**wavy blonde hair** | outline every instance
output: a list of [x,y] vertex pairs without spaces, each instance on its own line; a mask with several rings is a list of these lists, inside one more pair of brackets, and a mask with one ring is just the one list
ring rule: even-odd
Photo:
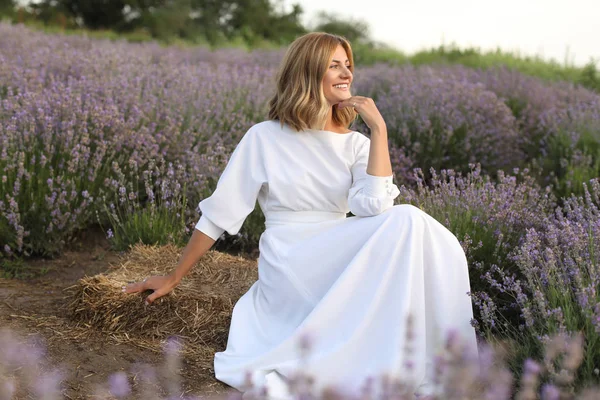
[[[350,63],[350,71],[354,74],[354,65],[352,49],[350,44],[344,37],[323,32],[311,32],[298,38],[288,47],[276,77],[276,92],[269,102],[269,120],[280,120],[282,127],[285,122],[298,132],[307,129],[323,129],[329,112],[330,106],[323,92],[322,81],[338,45],[342,46],[346,52]],[[333,106],[332,117],[334,123],[347,128],[357,115],[356,111],[350,107],[339,109]]]

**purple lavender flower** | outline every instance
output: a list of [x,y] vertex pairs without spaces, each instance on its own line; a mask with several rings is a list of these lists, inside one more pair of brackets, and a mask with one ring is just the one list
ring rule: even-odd
[[127,375],[125,372],[118,372],[113,374],[109,378],[109,385],[110,391],[112,395],[118,398],[126,398],[131,393],[131,389]]
[[542,391],[541,396],[542,400],[558,400],[561,398],[560,391],[557,387],[551,384],[545,384],[542,389]]

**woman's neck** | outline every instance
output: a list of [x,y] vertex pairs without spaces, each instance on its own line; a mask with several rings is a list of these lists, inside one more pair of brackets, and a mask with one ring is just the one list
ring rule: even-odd
[[324,126],[323,130],[339,133],[347,133],[351,131],[346,128],[346,127],[340,125],[336,125],[333,120],[333,115],[332,108],[330,108],[329,111],[326,122]]

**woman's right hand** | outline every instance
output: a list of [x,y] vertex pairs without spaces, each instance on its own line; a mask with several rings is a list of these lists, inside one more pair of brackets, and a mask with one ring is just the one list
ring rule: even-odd
[[153,290],[153,293],[147,297],[145,303],[148,305],[158,298],[170,293],[179,283],[174,276],[170,275],[165,276],[151,276],[140,282],[133,283],[122,287],[122,291],[125,293],[138,293],[147,290]]

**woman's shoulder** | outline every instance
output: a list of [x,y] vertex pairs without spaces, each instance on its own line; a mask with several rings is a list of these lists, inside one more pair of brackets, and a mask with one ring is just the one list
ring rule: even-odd
[[367,146],[370,144],[370,139],[368,136],[361,132],[357,131],[353,131],[353,138],[358,147]]
[[277,121],[269,120],[256,123],[249,128],[243,136],[247,139],[261,141],[272,139],[274,135],[276,135],[284,130]]
[[[287,124],[283,124],[278,120],[266,120],[252,125],[247,131],[246,135],[262,139],[279,139],[283,136],[290,137],[299,137],[297,132],[293,131]],[[308,130],[307,132],[311,132],[322,133],[317,137],[323,137],[329,140],[332,138],[346,138],[357,147],[362,147],[371,141],[366,135],[359,131],[353,130],[343,133],[337,133],[328,131]],[[349,143],[345,140],[341,142]]]
[[254,142],[263,138],[267,135],[273,130],[272,124],[270,122],[272,121],[265,121],[257,123],[250,126],[243,134],[240,139],[240,143],[243,142]]
[[250,127],[249,132],[251,131],[259,133],[266,132],[284,131],[287,127],[283,125],[278,121],[274,120],[264,120],[266,121],[259,122],[255,124]]

